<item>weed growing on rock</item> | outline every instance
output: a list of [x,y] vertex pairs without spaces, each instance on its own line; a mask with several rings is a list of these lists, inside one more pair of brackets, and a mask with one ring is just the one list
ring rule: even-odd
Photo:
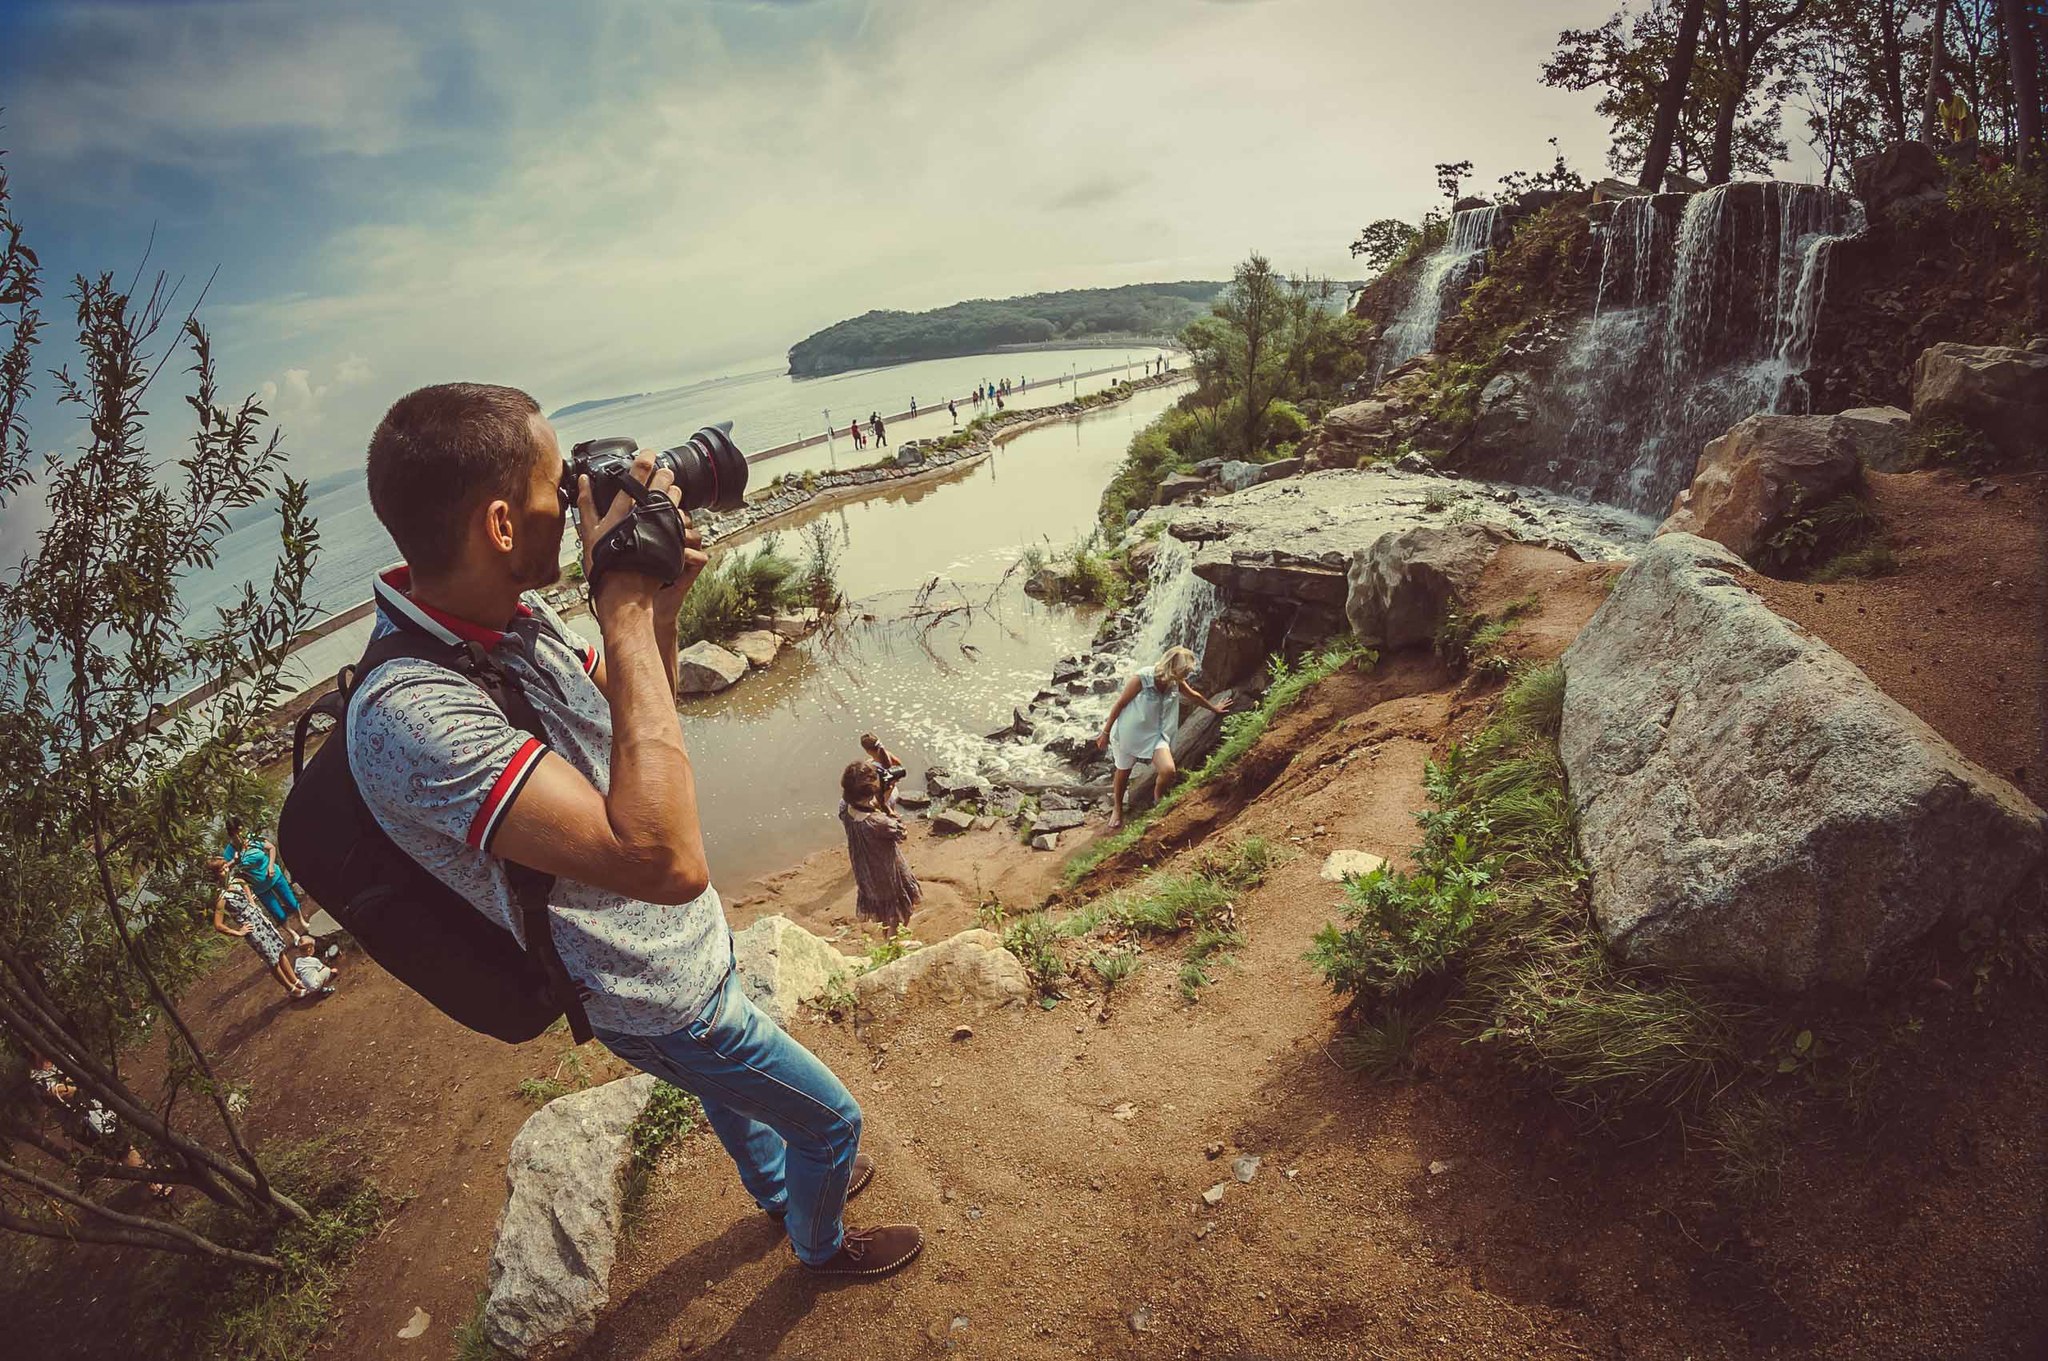
[[625,1224],[634,1225],[652,1184],[652,1177],[664,1152],[699,1126],[703,1120],[702,1107],[693,1095],[665,1082],[657,1080],[648,1101],[630,1129],[628,1137],[630,1157],[625,1178],[622,1211]]
[[1536,597],[1528,596],[1508,604],[1496,615],[1472,613],[1453,607],[1438,628],[1434,641],[1434,651],[1454,673],[1473,672],[1488,677],[1504,677],[1512,671],[1514,661],[1502,646],[1517,622],[1539,606]]
[[1424,834],[1412,875],[1382,870],[1346,884],[1345,923],[1319,932],[1308,957],[1365,1023],[1356,1050],[1362,1066],[1392,1072],[1406,1062],[1401,1050],[1435,1013],[1599,1122],[1646,1110],[1697,1108],[1738,1068],[1737,1025],[1748,1013],[1688,980],[1626,965],[1610,957],[1594,923],[1555,739],[1563,695],[1562,671],[1554,665],[1527,673],[1510,688],[1485,729],[1429,769],[1430,809],[1418,817]]
[[1044,912],[1035,912],[1009,921],[1001,933],[1002,945],[1022,962],[1034,986],[1044,999],[1060,996],[1059,985],[1067,976],[1066,966],[1054,947],[1064,934]]

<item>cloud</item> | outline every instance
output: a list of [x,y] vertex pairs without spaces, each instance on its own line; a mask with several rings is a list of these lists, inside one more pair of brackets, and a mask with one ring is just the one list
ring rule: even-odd
[[105,158],[224,171],[259,154],[383,156],[405,143],[410,110],[428,91],[419,47],[399,24],[337,11],[301,13],[242,4],[90,4],[58,10],[37,60],[17,73],[8,103],[18,145],[40,160],[101,170]]
[[549,405],[664,386],[780,352],[810,330],[871,308],[921,309],[970,298],[1167,278],[1221,277],[1253,247],[1287,269],[1351,276],[1345,244],[1372,217],[1417,215],[1434,200],[1433,161],[1473,157],[1484,175],[1547,162],[1553,133],[1580,164],[1597,164],[1605,144],[1584,100],[1539,86],[1528,44],[1604,10],[1605,0],[1570,0],[1535,14],[1518,0],[1474,0],[1492,19],[1447,26],[1433,7],[1332,0],[1256,6],[1172,0],[1142,7],[1041,0],[1026,8],[908,0],[795,4],[624,0],[588,9],[507,3],[287,11],[218,5],[92,7],[124,30],[100,72],[80,72],[76,42],[21,68],[63,111],[44,113],[36,153],[93,162],[103,149],[186,167],[223,185],[311,176],[320,202],[265,237],[276,218],[228,209],[208,237],[228,271],[207,313],[229,378],[268,393],[306,471],[340,463],[394,395],[422,383],[467,377],[518,384]]

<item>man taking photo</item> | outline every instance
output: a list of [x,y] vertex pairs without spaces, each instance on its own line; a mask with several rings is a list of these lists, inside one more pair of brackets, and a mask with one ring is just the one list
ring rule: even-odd
[[[842,1082],[746,999],[734,970],[730,933],[706,863],[694,778],[675,706],[678,606],[707,560],[685,517],[683,561],[671,584],[623,566],[593,573],[591,547],[636,510],[625,492],[600,511],[581,478],[577,520],[603,650],[584,645],[531,590],[556,581],[566,514],[559,440],[532,397],[511,387],[462,383],[421,388],[392,405],[370,440],[366,473],[373,507],[408,563],[375,582],[379,633],[407,626],[453,645],[480,647],[519,687],[540,718],[546,741],[515,726],[475,684],[445,667],[408,657],[388,660],[359,681],[348,710],[348,761],[364,800],[393,842],[448,887],[525,943],[509,862],[555,877],[547,913],[553,941],[598,1039],[627,1063],[695,1094],[758,1206],[783,1222],[798,1259],[817,1273],[876,1277],[909,1262],[921,1248],[921,1232],[910,1224],[846,1231],[842,1205],[872,1178],[873,1163],[858,1152],[862,1113]],[[641,450],[633,475],[683,517],[671,474]]]

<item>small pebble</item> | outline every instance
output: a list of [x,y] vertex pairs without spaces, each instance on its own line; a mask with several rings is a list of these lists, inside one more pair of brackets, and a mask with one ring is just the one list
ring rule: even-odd
[[1205,1157],[1210,1160],[1214,1160],[1220,1157],[1224,1151],[1225,1147],[1221,1142],[1212,1142],[1205,1147]]
[[1206,1238],[1216,1227],[1214,1221],[1205,1221],[1194,1230],[1194,1238],[1199,1241]]
[[1221,1203],[1225,1191],[1226,1183],[1217,1183],[1203,1192],[1201,1198],[1205,1205],[1213,1207]]
[[1244,1154],[1235,1159],[1233,1163],[1233,1175],[1240,1184],[1249,1184],[1256,1177],[1262,1160],[1259,1155]]
[[1129,1316],[1129,1325],[1132,1331],[1138,1333],[1144,1333],[1150,1330],[1152,1321],[1149,1309],[1141,1306]]
[[963,1041],[973,1038],[975,1033],[972,1027],[964,1023],[955,1027],[951,1033],[951,1038],[955,1041]]
[[1432,1160],[1428,1166],[1429,1176],[1440,1176],[1456,1168],[1458,1162],[1454,1159],[1448,1160]]

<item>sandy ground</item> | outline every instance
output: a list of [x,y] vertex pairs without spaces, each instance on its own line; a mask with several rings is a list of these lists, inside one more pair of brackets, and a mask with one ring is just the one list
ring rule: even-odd
[[[1433,1038],[1414,1080],[1375,1084],[1339,1070],[1332,999],[1301,956],[1339,897],[1317,869],[1340,846],[1405,857],[1427,757],[1482,720],[1492,689],[1453,682],[1429,657],[1411,654],[1325,681],[1238,763],[1095,877],[1092,893],[1197,847],[1258,833],[1295,853],[1236,907],[1247,943],[1193,1006],[1173,989],[1178,949],[1160,943],[1110,1004],[1078,984],[1056,1006],[965,1017],[941,1011],[863,1029],[800,1018],[793,1031],[847,1078],[863,1104],[879,1179],[854,1207],[854,1222],[915,1219],[930,1235],[921,1261],[880,1283],[822,1285],[800,1269],[706,1134],[673,1151],[620,1261],[589,1358],[776,1357],[2039,1356],[2048,1348],[2048,999],[2019,988],[1980,1002],[1966,986],[1928,979],[1866,1126],[1821,1129],[1791,1154],[1778,1197],[1737,1216],[1712,1192],[1710,1156],[1668,1136],[1627,1144],[1575,1128],[1561,1107],[1497,1070],[1481,1048]],[[252,1131],[265,1141],[327,1134],[402,1204],[349,1273],[323,1356],[443,1358],[483,1288],[507,1142],[530,1110],[513,1092],[526,1076],[615,1071],[600,1052],[571,1059],[565,1036],[510,1048],[457,1031],[365,961],[345,961],[339,996],[309,1009],[284,1003],[239,951],[196,989],[189,1010],[230,1075],[253,1084]],[[1906,570],[1880,582],[1762,586],[1787,614],[1841,647],[1966,752],[2038,787],[2024,698],[2040,674],[2041,526],[2038,484],[1979,501],[1943,474],[1878,483]],[[37,1276],[0,1289],[28,1356],[146,1355],[123,1330],[121,1256],[49,1254]],[[1058,856],[1030,852],[1001,830],[946,842],[918,834],[909,852],[929,891],[915,933],[931,940],[970,924],[985,893],[1017,908],[1056,888]],[[1482,606],[1538,593],[1543,605],[1512,637],[1527,657],[1555,656],[1602,600],[1608,569],[1510,547],[1482,586]],[[729,894],[734,925],[780,910],[852,948],[851,886],[839,857],[827,853]],[[1995,595],[1961,541],[2003,556]],[[395,1339],[416,1305],[434,1315],[425,1337]],[[1250,1183],[1230,1177],[1240,1153],[1261,1158]]]

